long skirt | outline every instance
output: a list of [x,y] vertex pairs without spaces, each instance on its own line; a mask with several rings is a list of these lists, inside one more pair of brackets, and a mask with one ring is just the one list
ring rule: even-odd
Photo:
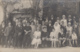
[[35,38],[33,39],[31,44],[33,45],[37,44],[41,44],[41,39],[39,38],[40,39]]

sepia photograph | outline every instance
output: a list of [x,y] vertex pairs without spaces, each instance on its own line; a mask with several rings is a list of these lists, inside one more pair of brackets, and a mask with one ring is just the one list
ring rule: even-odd
[[80,0],[0,0],[0,52],[80,52]]

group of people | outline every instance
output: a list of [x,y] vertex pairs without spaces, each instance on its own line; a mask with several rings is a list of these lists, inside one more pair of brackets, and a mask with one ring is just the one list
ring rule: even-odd
[[46,47],[44,48],[49,47],[56,47],[71,46],[76,46],[78,45],[77,41],[78,37],[77,30],[78,32],[77,28],[78,30],[78,24],[76,20],[76,18],[74,15],[73,18],[70,14],[67,18],[65,15],[62,15],[61,20],[60,17],[57,17],[56,20],[53,16],[52,14],[52,16],[48,18],[47,16],[44,20],[42,17],[37,18],[39,19],[34,18],[30,18],[30,19],[25,18],[24,20],[20,20],[15,18],[13,20],[14,25],[13,26],[11,22],[7,23],[9,24],[4,28],[2,38],[1,36],[2,40],[1,38],[2,43],[1,41],[3,47],[7,47],[22,48],[29,48],[34,47],[32,48],[44,47],[42,48]]

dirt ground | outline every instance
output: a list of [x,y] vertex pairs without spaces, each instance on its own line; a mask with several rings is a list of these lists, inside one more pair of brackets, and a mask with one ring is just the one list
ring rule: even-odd
[[57,48],[44,48],[32,49],[20,49],[8,48],[1,48],[0,46],[0,52],[80,52],[80,47],[69,47]]

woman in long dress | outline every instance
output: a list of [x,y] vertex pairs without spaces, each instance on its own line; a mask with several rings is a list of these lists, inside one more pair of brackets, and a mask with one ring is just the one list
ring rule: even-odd
[[33,46],[36,48],[38,48],[38,47],[41,43],[41,30],[40,32],[38,27],[37,30],[34,32],[33,37],[34,37],[31,44]]
[[59,29],[61,28],[59,23],[57,22],[55,22],[54,27],[56,33],[60,33],[61,30]]

